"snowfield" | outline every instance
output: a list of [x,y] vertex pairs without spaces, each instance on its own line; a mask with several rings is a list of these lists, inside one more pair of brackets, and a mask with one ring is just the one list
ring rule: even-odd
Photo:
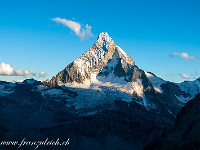
[[194,80],[196,81],[187,81],[177,84],[180,88],[182,92],[180,96],[175,95],[179,101],[183,102],[181,103],[186,103],[190,100],[194,98],[199,92],[200,94],[200,81],[198,80]]
[[[145,96],[143,92],[143,86],[140,80],[136,82],[129,82],[125,81],[123,77],[119,78],[115,76],[113,75],[115,74],[110,74],[110,75],[106,77],[104,77],[106,76],[94,78],[97,77],[94,75],[92,79],[93,80],[87,80],[84,84],[80,84],[76,83],[77,82],[64,84],[63,85],[71,90],[76,90],[78,95],[74,100],[74,104],[76,108],[94,107],[98,105],[102,105],[106,103],[113,103],[115,99],[116,100],[120,100],[124,101],[129,102],[133,100],[133,93],[136,92],[138,96],[142,98],[143,100],[144,101],[139,103],[145,106],[149,105],[147,104]],[[113,82],[108,82],[111,81]]]
[[149,79],[153,86],[155,90],[156,91],[160,93],[163,93],[163,90],[161,88],[161,84],[165,83],[167,82],[162,79],[151,74],[152,73],[145,72],[146,75]]

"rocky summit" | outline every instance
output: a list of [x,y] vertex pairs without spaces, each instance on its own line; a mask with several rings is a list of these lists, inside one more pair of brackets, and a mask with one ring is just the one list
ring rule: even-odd
[[[137,67],[135,62],[128,54],[115,44],[113,39],[105,32],[99,34],[97,40],[92,47],[78,58],[67,66],[50,80],[41,83],[33,79],[26,80],[20,83],[16,83],[0,82],[0,120],[0,131],[1,135],[0,140],[13,140],[26,138],[30,140],[43,140],[47,138],[52,139],[57,139],[58,137],[62,140],[70,138],[70,143],[67,148],[74,150],[84,149],[91,150],[112,150],[123,149],[128,150],[130,149],[141,150],[148,142],[161,135],[172,127],[176,116],[184,105],[193,98],[200,92],[200,79],[179,83],[167,82],[150,72],[147,72]],[[56,148],[49,146],[48,150]],[[66,147],[59,147],[59,149],[66,149]]]

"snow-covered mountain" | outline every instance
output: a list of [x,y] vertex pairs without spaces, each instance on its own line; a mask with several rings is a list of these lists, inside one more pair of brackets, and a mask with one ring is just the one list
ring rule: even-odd
[[[126,101],[131,101],[133,92],[139,99],[144,99],[141,101],[137,101],[147,107],[147,104],[145,96],[143,92],[146,90],[153,90],[150,82],[145,72],[137,67],[134,60],[118,46],[115,44],[113,39],[107,33],[101,32],[99,35],[97,40],[91,48],[83,54],[76,60],[70,64],[63,70],[53,77],[48,84],[49,86],[54,87],[64,85],[67,87],[77,88],[80,92],[80,88],[94,91],[94,95],[100,92],[100,96],[92,96],[93,99],[105,99],[107,98],[101,95],[108,95],[107,90],[103,90],[108,88],[112,91],[116,91],[111,97],[122,99]],[[86,94],[92,94],[90,92]],[[104,89],[101,88],[104,87]]]
[[181,93],[178,95],[176,95],[177,99],[183,103],[187,103],[189,100],[193,99],[196,95],[200,93],[200,78],[198,79],[197,79],[193,81],[186,81],[179,84],[177,84],[180,88],[181,89]]
[[[172,126],[177,114],[187,101],[193,98],[196,94],[200,93],[200,79],[184,82],[179,84],[166,81],[149,72],[144,71],[135,65],[135,61],[118,46],[115,44],[113,39],[106,33],[100,33],[97,40],[92,47],[55,76],[49,81],[41,82],[31,79],[18,83],[0,82],[0,121],[0,126],[1,140],[9,139],[9,141],[22,139],[25,137],[37,137],[33,140],[44,140],[46,137],[51,138],[71,138],[71,143],[69,149],[107,149],[111,150],[122,149],[134,149],[139,150],[147,143],[167,130]],[[49,146],[48,149],[56,149]]]
[[[154,109],[156,106],[152,100],[147,98],[147,93],[151,93],[151,97],[154,95],[166,95],[162,92],[170,85],[174,85],[170,87],[172,97],[175,101],[181,105],[191,99],[200,92],[199,90],[200,84],[198,80],[191,82],[185,82],[178,84],[167,82],[151,73],[146,72],[140,69],[135,65],[135,61],[125,52],[121,48],[115,44],[113,39],[107,34],[109,33],[101,32],[98,37],[97,40],[91,48],[83,54],[76,60],[66,66],[66,68],[60,72],[49,81],[44,84],[51,87],[62,86],[60,85],[70,88],[74,90],[79,91],[78,104],[80,108],[80,104],[84,103],[84,108],[86,103],[85,104],[85,100],[80,101],[80,99],[84,99],[88,94],[94,100],[89,103],[96,103],[95,100],[99,101],[97,104],[101,103],[107,99],[109,94],[109,99],[118,99],[129,102],[135,99],[136,102],[146,107],[147,109],[152,108]],[[115,91],[114,94],[110,91]],[[176,90],[172,89],[176,87]],[[110,89],[109,93],[107,89]]]
[[67,66],[63,71],[59,72],[56,76],[52,78],[51,83],[52,86],[59,85],[63,83],[70,83],[74,82],[79,83],[91,82],[95,81],[97,77],[103,78],[104,77],[108,78],[113,75],[117,78],[122,77],[126,80],[130,81],[132,77],[134,69],[138,69],[136,68],[134,60],[119,47],[115,44],[113,39],[106,33],[105,34],[104,32],[99,34],[98,38],[94,45],[87,51],[83,54],[76,60]]

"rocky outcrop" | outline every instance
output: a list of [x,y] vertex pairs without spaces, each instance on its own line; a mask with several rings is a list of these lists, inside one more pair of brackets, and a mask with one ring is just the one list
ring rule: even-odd
[[164,134],[160,137],[154,140],[145,147],[144,150],[167,150],[171,149],[178,150],[196,150],[200,149],[200,110],[200,94],[195,97],[195,98],[191,100],[182,108],[180,112],[177,116],[173,127],[170,131]]

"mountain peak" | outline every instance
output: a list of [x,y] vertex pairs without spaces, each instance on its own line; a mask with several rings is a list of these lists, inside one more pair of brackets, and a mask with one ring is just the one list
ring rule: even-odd
[[96,44],[97,42],[99,46],[107,49],[110,45],[114,43],[113,39],[109,36],[107,32],[101,32],[98,37],[97,40]]
[[77,59],[70,64],[63,70],[56,75],[56,76],[52,78],[49,84],[53,86],[55,86],[59,85],[63,83],[72,83],[74,82],[79,83],[83,83],[86,81],[91,81],[91,82],[95,81],[95,79],[99,78],[104,79],[104,78],[108,79],[112,76],[119,77],[124,77],[123,81],[131,81],[134,77],[132,78],[134,71],[132,71],[136,68],[134,60],[118,46],[115,44],[113,39],[109,36],[107,32],[103,32],[101,33],[100,33],[97,40],[89,50],[84,53]]
[[107,32],[101,32],[98,37],[97,40],[99,40],[110,41],[112,39],[108,34]]

